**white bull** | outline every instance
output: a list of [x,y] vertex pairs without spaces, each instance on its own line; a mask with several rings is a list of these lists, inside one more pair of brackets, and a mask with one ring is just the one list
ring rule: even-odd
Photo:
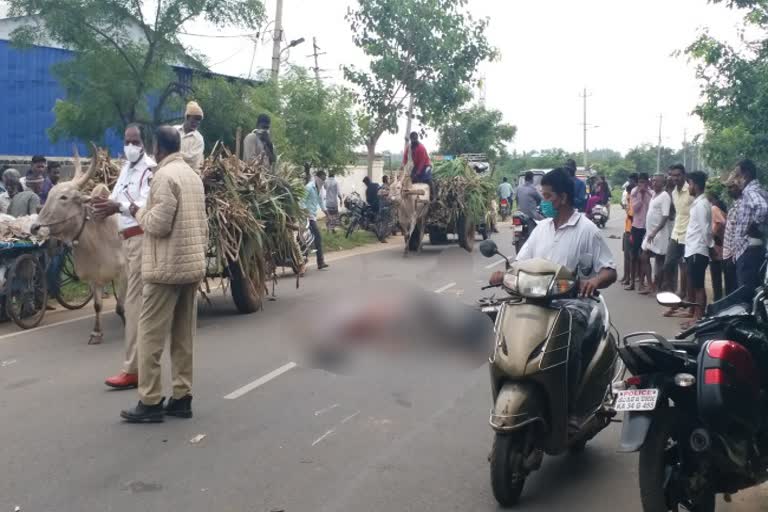
[[[94,300],[95,324],[89,340],[89,344],[98,344],[102,342],[101,315],[103,303],[103,290],[109,283],[120,280],[123,276],[125,260],[118,228],[118,216],[114,215],[100,221],[92,217],[90,203],[93,197],[105,197],[109,195],[109,189],[103,184],[97,185],[89,195],[80,190],[86,185],[98,166],[98,156],[94,146],[94,154],[88,171],[83,173],[79,156],[75,151],[75,175],[71,181],[61,182],[51,189],[44,207],[38,216],[38,225],[32,228],[49,227],[50,236],[73,245],[73,259],[75,271],[80,279],[89,284]],[[117,311],[122,317],[122,301],[115,290],[118,302]]]
[[396,200],[399,225],[403,232],[405,245],[404,256],[408,255],[409,250],[420,251],[425,228],[426,220],[430,204],[430,189],[428,184],[413,184],[409,176],[401,177],[396,182],[393,196]]

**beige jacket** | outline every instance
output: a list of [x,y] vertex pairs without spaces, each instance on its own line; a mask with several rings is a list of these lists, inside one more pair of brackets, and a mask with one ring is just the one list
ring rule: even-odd
[[187,284],[202,281],[206,272],[206,253],[208,241],[208,225],[205,204],[205,198],[202,180],[184,160],[181,153],[174,153],[159,163],[153,175],[146,207],[139,209],[136,217],[144,231],[142,266],[142,279],[146,282],[165,284]]

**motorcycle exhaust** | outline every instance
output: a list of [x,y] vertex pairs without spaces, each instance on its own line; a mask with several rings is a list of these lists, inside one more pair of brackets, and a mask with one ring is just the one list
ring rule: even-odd
[[711,447],[711,439],[709,434],[707,430],[702,428],[694,430],[691,434],[690,439],[690,446],[694,452],[700,453],[708,451]]

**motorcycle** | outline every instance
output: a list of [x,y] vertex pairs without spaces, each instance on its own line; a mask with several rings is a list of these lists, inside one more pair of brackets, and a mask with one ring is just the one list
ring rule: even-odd
[[[709,306],[703,319],[671,340],[652,332],[633,333],[625,337],[618,352],[633,376],[615,385],[615,409],[625,413],[620,448],[621,452],[639,452],[639,481],[643,511],[654,512],[684,509],[695,512],[713,512],[717,493],[724,493],[728,502],[732,493],[768,481],[768,417],[765,391],[768,387],[768,339],[764,328],[768,319],[768,296],[764,287],[756,295],[752,304],[744,304],[738,291]],[[673,293],[665,292],[657,295],[657,301],[664,306],[690,307]]]
[[536,224],[533,218],[532,218],[520,210],[514,212],[512,216],[514,237],[513,244],[517,253],[518,253],[529,237]]
[[511,205],[509,200],[505,198],[501,198],[499,206],[499,211],[502,221],[505,222],[511,213]]
[[583,450],[587,442],[609,425],[614,414],[612,384],[623,377],[623,366],[617,352],[617,330],[611,325],[608,308],[601,295],[578,300],[579,281],[577,275],[562,266],[539,259],[512,263],[499,252],[495,243],[489,239],[480,245],[480,251],[485,257],[502,256],[507,268],[502,285],[508,297],[481,300],[480,309],[494,320],[496,341],[489,361],[493,403],[489,423],[495,434],[490,460],[490,475],[494,496],[501,506],[508,507],[518,503],[527,476],[541,466],[544,454],[553,455]]
[[301,260],[297,262],[293,260],[293,258],[289,256],[277,261],[277,266],[286,267],[290,267],[295,274],[300,274],[307,263],[308,263],[310,255],[315,252],[314,247],[315,238],[310,229],[309,224],[309,220],[307,220],[302,229],[297,231],[295,236],[298,247]]
[[393,217],[389,203],[383,200],[379,212],[375,212],[358,194],[353,192],[344,201],[344,205],[347,210],[341,217],[341,224],[346,227],[345,237],[349,238],[354,231],[359,228],[368,231],[372,231],[380,241],[384,241],[393,232]]
[[603,205],[598,204],[593,207],[589,217],[595,225],[599,228],[604,228],[608,219],[608,213],[607,208]]

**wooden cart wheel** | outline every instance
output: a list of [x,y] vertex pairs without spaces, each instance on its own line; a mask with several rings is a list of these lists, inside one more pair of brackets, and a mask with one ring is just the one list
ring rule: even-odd
[[243,272],[239,262],[233,262],[229,264],[228,271],[232,298],[238,311],[243,314],[250,314],[260,309],[262,305],[261,294],[250,282],[248,278]]
[[33,254],[23,254],[16,259],[10,269],[6,283],[6,311],[9,317],[19,326],[24,329],[30,329],[39,325],[45,315],[48,295],[46,276],[45,271],[38,256]]
[[54,296],[59,304],[65,308],[71,310],[81,309],[91,301],[93,294],[90,286],[84,283],[87,289],[84,293],[78,296],[70,297],[66,296],[64,291],[65,287],[71,287],[77,283],[83,283],[77,275],[74,268],[74,263],[71,250],[67,249],[63,254],[59,269],[57,273],[58,282],[54,292]]

